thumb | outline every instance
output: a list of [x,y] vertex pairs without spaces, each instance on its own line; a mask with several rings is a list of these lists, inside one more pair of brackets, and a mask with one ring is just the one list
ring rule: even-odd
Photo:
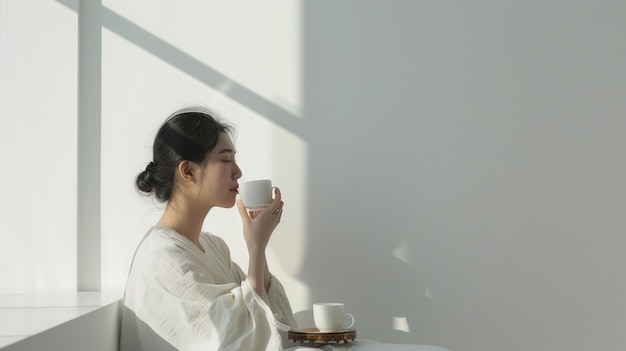
[[246,208],[241,199],[237,199],[236,201],[238,210],[240,215],[242,219],[242,221],[247,221],[249,220],[249,216]]

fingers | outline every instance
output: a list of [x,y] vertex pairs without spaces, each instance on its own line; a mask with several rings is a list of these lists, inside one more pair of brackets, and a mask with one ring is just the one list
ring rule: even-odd
[[274,187],[274,193],[275,195],[272,203],[277,203],[282,202],[282,195],[280,189],[278,187]]
[[272,215],[281,215],[283,210],[284,203],[281,201],[279,205],[280,206],[278,206],[272,210]]
[[248,211],[240,198],[236,200],[237,206],[242,220],[251,219],[255,219],[261,215],[265,216],[272,215],[281,215],[283,210],[284,203],[282,200],[282,195],[278,187],[274,187],[274,197],[265,209],[261,210]]
[[277,214],[282,211],[283,204],[284,204],[282,200],[282,195],[279,188],[278,187],[274,187],[274,191],[275,195],[273,200],[268,207],[271,211],[272,214]]

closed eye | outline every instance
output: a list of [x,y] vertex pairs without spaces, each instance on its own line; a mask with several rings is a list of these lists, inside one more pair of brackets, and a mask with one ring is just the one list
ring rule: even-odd
[[236,152],[233,150],[229,148],[227,148],[222,150],[217,154],[229,157],[231,157],[231,159],[222,159],[222,162],[226,163],[230,163],[233,162],[233,158]]

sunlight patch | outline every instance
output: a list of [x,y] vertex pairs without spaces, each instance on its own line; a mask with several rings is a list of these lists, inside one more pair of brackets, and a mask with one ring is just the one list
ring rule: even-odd
[[393,316],[393,329],[407,333],[410,333],[410,330],[407,318],[403,317]]

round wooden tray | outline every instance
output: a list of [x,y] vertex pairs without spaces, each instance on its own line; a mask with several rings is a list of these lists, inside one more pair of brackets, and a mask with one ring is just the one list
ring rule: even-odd
[[356,339],[356,329],[346,329],[334,332],[321,332],[316,328],[300,328],[296,329],[293,329],[288,332],[288,338],[293,341],[302,343],[306,342],[313,343],[341,343],[353,341]]

